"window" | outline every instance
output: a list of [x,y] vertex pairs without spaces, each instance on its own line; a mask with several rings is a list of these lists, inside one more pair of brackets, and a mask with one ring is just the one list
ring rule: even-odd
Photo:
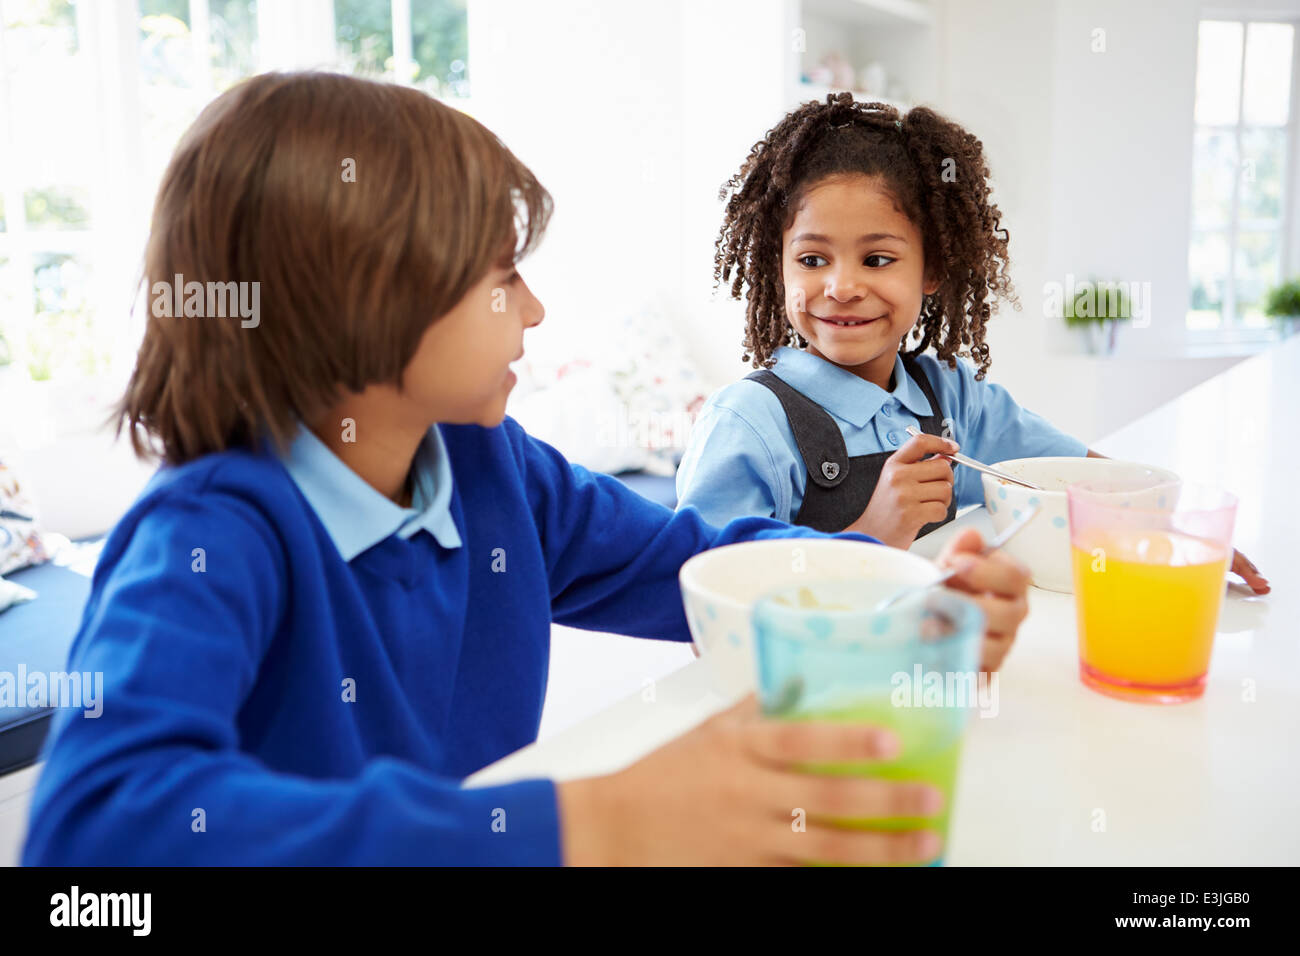
[[467,51],[467,22],[464,2],[420,2],[416,0],[401,0],[391,3],[376,3],[371,0],[333,0],[338,68],[354,74],[405,82],[441,98],[464,98],[468,96]]
[[[0,216],[0,364],[21,364],[34,380],[45,380],[62,367],[93,373],[103,360],[91,322],[91,297],[96,278],[90,210],[99,187],[79,136],[93,116],[86,90],[93,86],[82,24],[73,5],[65,0],[5,1],[0,11],[0,64],[3,68],[0,104],[0,177],[3,181]],[[39,100],[26,92],[40,89]]]
[[466,0],[0,0],[0,375],[38,382],[89,383],[88,395],[114,398],[133,363],[145,312],[132,307],[156,186],[179,136],[211,99],[243,78],[265,69],[324,68],[412,84],[442,98],[461,101],[468,96]]
[[1286,22],[1209,20],[1200,22],[1196,79],[1191,241],[1189,252],[1190,303],[1186,323],[1194,337],[1262,338],[1270,334],[1270,322],[1263,312],[1263,299],[1270,288],[1295,274],[1294,248],[1289,240],[1291,223],[1292,86],[1296,51],[1294,25]]
[[257,72],[257,0],[136,0],[139,16],[137,29],[140,120],[140,137],[150,199],[177,141],[207,102],[240,80]]

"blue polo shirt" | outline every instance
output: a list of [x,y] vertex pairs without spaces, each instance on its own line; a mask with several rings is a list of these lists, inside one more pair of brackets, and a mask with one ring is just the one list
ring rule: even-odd
[[[741,516],[764,516],[792,522],[802,504],[808,475],[786,415],[775,393],[756,381],[742,379],[714,393],[700,411],[676,477],[678,508],[693,507],[710,523],[719,524]],[[916,361],[928,375],[949,434],[967,456],[988,463],[1023,457],[1086,456],[1087,446],[1016,403],[1004,387],[975,379],[975,369],[959,358],[955,371],[929,353],[918,356]],[[905,428],[918,425],[918,417],[935,413],[919,385],[908,375],[901,357],[896,358],[892,393],[832,363],[800,349],[780,347],[772,372],[829,412],[841,430],[850,457],[895,450],[909,439]],[[979,472],[957,465],[954,490],[958,508],[984,501]]]
[[481,788],[463,788],[464,777],[536,739],[546,689],[551,623],[646,638],[690,640],[677,579],[683,561],[706,548],[759,538],[822,537],[814,531],[750,517],[714,529],[692,511],[675,512],[640,497],[615,479],[575,466],[507,418],[501,426],[438,425],[416,456],[416,507],[402,510],[361,481],[309,433],[302,433],[284,459],[267,448],[233,449],[160,470],[108,537],[99,560],[67,670],[102,674],[102,712],[93,720],[74,707],[57,709],[44,748],[21,861],[26,865],[153,865],[552,864],[561,862],[562,833],[554,783],[540,778]]
[[444,441],[437,427],[430,429],[418,447],[412,466],[413,480],[412,506],[404,509],[372,487],[346,465],[309,429],[300,426],[298,435],[282,459],[288,473],[314,511],[346,562],[393,534],[407,540],[422,529],[428,531],[443,548],[459,548],[463,543],[450,513],[452,473]]

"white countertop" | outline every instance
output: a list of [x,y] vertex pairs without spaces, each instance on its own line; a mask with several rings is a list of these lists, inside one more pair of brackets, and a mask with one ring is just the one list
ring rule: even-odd
[[[1300,561],[1293,555],[1300,525],[1296,494],[1300,468],[1300,336],[1209,380],[1092,446],[1103,455],[1170,467],[1186,479],[1223,485],[1240,496],[1234,542],[1272,583],[1272,593],[1257,598],[1241,585],[1230,586],[1222,609],[1205,695],[1193,703],[1163,706],[1126,703],[1088,690],[1078,679],[1073,596],[1031,588],[1030,613],[1000,674],[998,714],[972,719],[959,778],[947,860],[952,865],[1021,864],[1122,865],[1300,865]],[[581,724],[496,762],[468,779],[470,787],[537,776],[570,779],[618,770],[702,721],[728,702],[710,691],[707,670],[698,660]],[[957,529],[973,524],[989,534],[987,514],[977,507],[912,547],[931,557]]]

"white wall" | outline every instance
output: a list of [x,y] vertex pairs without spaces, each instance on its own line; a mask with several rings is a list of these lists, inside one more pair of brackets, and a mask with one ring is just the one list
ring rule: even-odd
[[677,243],[671,239],[680,235],[682,137],[676,107],[682,97],[678,5],[609,5],[587,0],[542,4],[516,0],[486,0],[469,4],[469,33],[473,112],[529,165],[557,200],[547,241],[521,271],[547,309],[547,321],[526,339],[525,347],[534,351],[581,349],[583,337],[598,336],[634,294],[649,287],[679,301]]
[[[1192,186],[1193,117],[1199,4],[1194,0],[1151,0],[1140,5],[1113,0],[1096,0],[1088,4],[1058,2],[1054,49],[1056,73],[1052,140],[1054,147],[1049,270],[1054,277],[1096,275],[1151,284],[1153,314],[1150,327],[1125,329],[1124,352],[1144,356],[1168,355],[1180,346],[1188,302],[1188,243]],[[1093,52],[1094,33],[1105,45],[1105,52]]]
[[738,168],[752,144],[783,116],[789,71],[793,5],[785,0],[667,0],[653,4],[554,0],[543,5],[523,0],[469,0],[473,112],[531,167],[556,198],[556,210],[546,242],[522,272],[547,308],[547,319],[524,343],[533,355],[579,354],[601,340],[608,324],[643,301],[666,302],[679,319],[678,327],[705,375],[718,386],[744,372],[739,361],[743,311],[739,304],[712,300],[713,241],[721,221],[720,185]]
[[1011,275],[1022,302],[1022,312],[1003,308],[990,323],[988,337],[992,359],[990,378],[1008,386],[1017,399],[1076,434],[1092,423],[1069,419],[1072,402],[1058,401],[1049,385],[1060,372],[1048,373],[1042,360],[1047,347],[1047,324],[1042,320],[1038,294],[1048,274],[1047,247],[1050,240],[1053,150],[1051,121],[1054,105],[1053,37],[1054,3],[1020,0],[989,0],[979,3],[946,3],[942,9],[941,92],[934,106],[981,138],[993,177],[994,194],[1010,236]]
[[682,91],[683,135],[688,145],[682,180],[682,235],[680,239],[680,268],[683,295],[680,330],[699,369],[717,387],[753,371],[741,361],[744,320],[744,303],[730,300],[724,284],[713,294],[714,243],[722,221],[724,206],[718,195],[720,187],[737,171],[755,143],[782,119],[788,107],[789,90],[797,76],[798,58],[792,47],[796,4],[782,0],[708,0],[685,0],[682,6],[683,61],[688,65],[688,80]]
[[[1012,272],[1024,307],[1020,313],[1005,311],[990,326],[991,378],[1008,386],[1023,403],[1086,441],[1092,442],[1237,361],[1237,357],[1180,358],[1180,334],[1187,303],[1187,262],[1196,35],[1200,6],[1195,0],[1089,0],[981,0],[977,3],[948,1],[944,12],[944,74],[938,106],[984,140],[1011,238]],[[1063,282],[1067,273],[1151,282],[1153,311],[1150,329],[1122,329],[1118,354],[1110,359],[1085,356],[1060,322],[1043,317],[1044,288],[1049,281]],[[1093,29],[1105,29],[1106,52],[1092,53]]]

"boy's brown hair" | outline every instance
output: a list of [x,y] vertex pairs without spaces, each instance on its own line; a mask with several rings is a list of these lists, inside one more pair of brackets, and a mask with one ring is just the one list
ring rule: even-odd
[[772,364],[775,350],[782,345],[808,345],[787,320],[782,272],[782,240],[807,190],[826,177],[851,174],[879,177],[883,188],[922,234],[926,272],[941,282],[937,292],[926,295],[912,336],[918,341],[911,355],[930,347],[954,369],[957,355],[970,355],[977,364],[976,378],[982,380],[990,362],[984,331],[991,314],[990,298],[1005,298],[1018,305],[1008,275],[1008,234],[997,206],[990,201],[989,171],[978,138],[926,107],[914,107],[904,116],[889,104],[856,102],[851,93],[841,92],[796,108],[754,146],[743,166],[720,190],[720,199],[731,192],[715,253],[714,282],[731,279],[731,296],[738,299],[747,284],[747,319],[742,360],[757,366]]
[[347,391],[359,391],[371,383],[398,383],[427,327],[450,310],[492,265],[523,256],[537,244],[549,218],[552,199],[528,169],[486,128],[459,111],[411,88],[325,73],[261,74],[229,90],[209,104],[178,144],[158,190],[142,277],[151,303],[155,283],[258,283],[260,315],[255,325],[231,317],[159,316],[174,309],[151,307],[134,371],[113,415],[119,430],[127,426],[135,453],[179,463],[269,436],[280,449],[292,440],[299,419],[311,421]]

